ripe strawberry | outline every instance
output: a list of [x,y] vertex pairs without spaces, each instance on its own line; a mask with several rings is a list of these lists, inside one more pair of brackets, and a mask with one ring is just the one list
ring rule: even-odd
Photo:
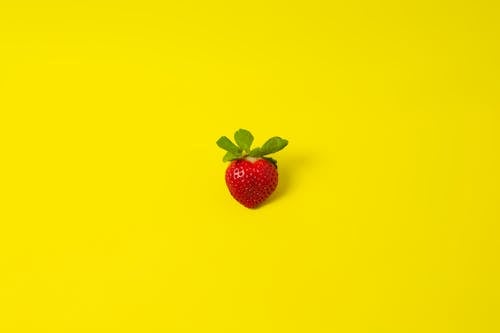
[[254,138],[250,132],[241,128],[233,135],[237,145],[236,145],[224,135],[216,142],[218,146],[227,151],[223,159],[223,162],[232,161],[226,171],[225,177],[227,186],[232,196],[243,205],[249,208],[255,208],[269,197],[274,191],[278,184],[277,161],[265,156],[267,155],[282,150],[289,142],[279,137],[274,137],[268,140],[262,147],[251,149]]

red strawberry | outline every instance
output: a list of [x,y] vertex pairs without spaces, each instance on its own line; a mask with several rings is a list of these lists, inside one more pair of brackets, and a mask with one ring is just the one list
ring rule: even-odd
[[224,136],[217,141],[217,145],[227,151],[222,161],[232,161],[227,169],[225,177],[228,188],[232,196],[243,205],[249,208],[254,208],[267,199],[274,191],[278,184],[277,162],[274,159],[264,156],[282,150],[289,142],[279,137],[274,137],[270,139],[260,148],[250,149],[254,139],[252,135],[248,130],[239,129],[234,136],[237,146],[231,140]]
[[277,186],[278,182],[278,175],[277,168],[270,162],[264,159],[251,160],[249,158],[245,159],[240,159],[232,161],[226,171],[226,183],[231,194],[240,203],[249,208],[254,208],[265,200],[273,193]]

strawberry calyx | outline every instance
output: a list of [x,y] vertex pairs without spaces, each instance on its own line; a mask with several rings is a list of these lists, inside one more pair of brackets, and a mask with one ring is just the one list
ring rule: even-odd
[[234,137],[236,144],[231,141],[228,137],[224,136],[220,137],[216,142],[218,146],[226,151],[226,153],[223,158],[223,162],[227,162],[235,160],[247,158],[250,159],[256,158],[257,159],[262,158],[268,161],[277,167],[277,161],[271,158],[266,156],[267,155],[280,151],[288,145],[288,140],[276,136],[269,139],[260,147],[251,148],[254,140],[253,135],[248,130],[240,129],[235,132]]

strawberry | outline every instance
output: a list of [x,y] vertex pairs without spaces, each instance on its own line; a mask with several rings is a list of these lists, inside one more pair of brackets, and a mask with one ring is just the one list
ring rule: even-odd
[[288,144],[288,141],[279,137],[274,137],[265,142],[263,146],[251,149],[254,138],[250,132],[244,129],[240,129],[234,134],[235,144],[225,136],[220,137],[215,143],[221,148],[227,151],[223,159],[224,162],[231,162],[226,171],[225,176],[226,184],[232,196],[243,205],[248,208],[255,208],[269,197],[275,190],[278,184],[278,180],[277,161],[271,158],[266,156],[281,150]]

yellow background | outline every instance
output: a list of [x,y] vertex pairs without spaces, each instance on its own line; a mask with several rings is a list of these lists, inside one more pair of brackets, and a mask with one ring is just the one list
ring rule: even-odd
[[[497,1],[361,1],[346,3],[326,1],[216,1],[1,1],[0,11],[0,332],[500,332],[499,206],[500,198],[500,46],[499,6]],[[240,127],[252,130],[259,145],[274,134],[289,139],[291,145],[274,157],[279,160],[280,186],[268,203],[256,210],[245,209],[230,197],[224,183],[223,153],[214,143],[221,134],[230,136]]]

